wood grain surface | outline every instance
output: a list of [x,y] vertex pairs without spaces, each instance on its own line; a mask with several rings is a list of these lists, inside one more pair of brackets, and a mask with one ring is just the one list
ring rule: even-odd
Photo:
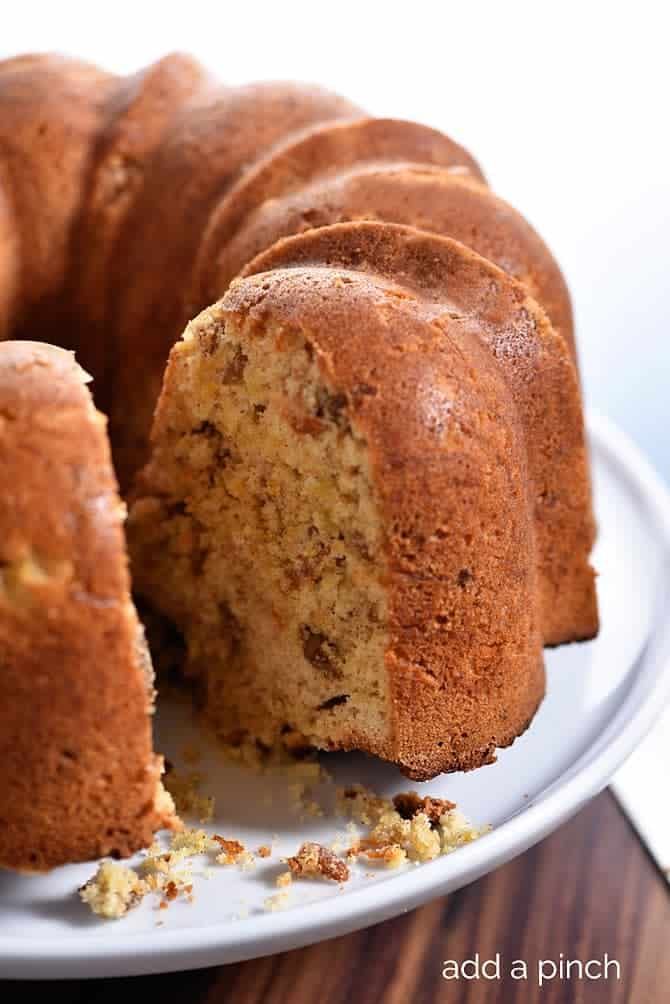
[[[670,1000],[670,897],[667,886],[635,836],[611,794],[606,792],[541,845],[471,886],[406,915],[360,932],[293,952],[240,964],[163,976],[119,980],[0,984],[0,1000],[5,1004],[33,999],[88,1004],[123,1004],[138,992],[148,1004],[387,1004],[595,1004],[667,1004]],[[605,954],[621,963],[621,980],[591,981],[557,978],[540,989],[535,978],[538,959],[559,960],[561,952],[565,958],[602,960]],[[514,959],[524,959],[530,971],[527,982],[509,979],[447,982],[442,978],[443,961],[471,959],[477,951],[483,960],[501,954],[503,971]]]

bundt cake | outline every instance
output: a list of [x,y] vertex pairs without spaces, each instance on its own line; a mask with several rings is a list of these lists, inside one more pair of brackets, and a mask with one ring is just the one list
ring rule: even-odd
[[155,829],[173,823],[172,801],[159,784],[162,762],[152,751],[153,672],[142,630],[131,601],[122,522],[124,513],[111,464],[104,417],[96,411],[86,386],[87,378],[68,351],[27,341],[0,343],[0,748],[0,866],[39,871],[67,861],[130,853],[149,842]]
[[[174,54],[127,79],[61,56],[32,55],[0,62],[0,338],[50,341],[70,350],[95,378],[96,404],[108,413],[116,476],[133,502],[129,524],[134,581],[144,601],[176,625],[186,639],[186,672],[197,681],[209,716],[222,731],[247,731],[267,741],[296,734],[323,748],[362,748],[392,760],[416,778],[484,762],[525,728],[543,694],[542,645],[589,638],[598,631],[594,579],[588,559],[594,535],[570,300],[560,270],[533,227],[490,191],[472,155],[437,131],[413,123],[371,118],[346,100],[317,88],[279,82],[224,88],[190,58]],[[125,799],[136,823],[100,828],[97,844],[67,837],[48,856],[39,826],[52,817],[62,744],[45,740],[53,789],[36,789],[32,823],[14,827],[17,841],[38,846],[36,867],[112,848],[124,854],[158,821],[148,794],[138,816],[136,792]],[[116,677],[128,719],[118,730],[127,738],[140,716],[136,741],[150,757],[146,698],[130,693],[128,660],[118,668],[133,609],[123,603],[128,622],[113,633],[120,647],[97,672]],[[88,463],[82,436],[54,449],[54,467],[77,450],[79,471],[100,470],[101,430],[79,380],[81,406],[61,418],[99,431]],[[0,819],[15,819],[2,800],[14,785],[7,757],[0,769]],[[89,659],[73,643],[70,675],[88,679]],[[15,680],[1,651],[0,697],[11,696]],[[58,511],[61,496],[42,488],[33,518],[48,504]],[[15,473],[12,440],[0,439],[1,462]],[[45,374],[67,387],[67,366],[52,364]],[[113,538],[123,567],[120,523]],[[68,506],[79,498],[71,479]],[[102,811],[94,800],[90,827]]]

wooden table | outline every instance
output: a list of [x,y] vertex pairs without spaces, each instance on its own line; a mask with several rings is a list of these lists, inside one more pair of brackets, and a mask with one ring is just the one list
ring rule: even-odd
[[[611,794],[607,791],[544,843],[474,885],[399,918],[358,933],[275,957],[205,970],[137,979],[1,985],[0,999],[8,1004],[34,989],[45,1002],[66,1001],[70,1004],[123,1004],[137,990],[148,1004],[428,1004],[435,1001],[457,1004],[666,1004],[670,1001],[670,895],[664,881],[638,841]],[[529,980],[516,982],[511,979],[446,982],[442,977],[443,961],[471,959],[477,951],[484,960],[501,953],[503,969],[519,958],[528,964]],[[560,954],[579,961],[614,959],[621,965],[621,978],[593,981],[573,979],[552,981],[539,988],[536,975],[538,960],[559,960]]]

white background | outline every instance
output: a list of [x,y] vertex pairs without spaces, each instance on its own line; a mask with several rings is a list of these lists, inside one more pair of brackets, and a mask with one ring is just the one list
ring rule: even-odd
[[374,113],[417,119],[446,131],[475,152],[494,188],[529,216],[551,246],[565,270],[575,301],[584,378],[589,401],[614,417],[641,445],[670,480],[670,369],[667,242],[670,227],[669,48],[662,3],[473,2],[295,2],[142,3],[0,2],[0,55],[53,48],[97,61],[117,71],[130,71],[176,47],[196,54],[228,82],[287,77],[316,81],[348,95]]

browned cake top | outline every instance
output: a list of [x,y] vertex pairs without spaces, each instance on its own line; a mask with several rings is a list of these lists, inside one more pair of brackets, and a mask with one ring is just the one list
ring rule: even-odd
[[565,337],[571,350],[575,352],[570,298],[559,268],[541,239],[521,215],[474,178],[457,174],[443,168],[395,162],[385,163],[358,163],[343,171],[319,176],[302,186],[270,201],[260,201],[223,245],[205,240],[208,256],[202,255],[210,299],[225,289],[234,276],[257,254],[270,247],[279,239],[315,228],[343,222],[367,219],[409,225],[440,235],[454,238],[501,267],[523,283],[547,312],[557,332]]
[[[228,243],[245,223],[245,218],[259,209],[275,206],[276,200],[304,191],[320,179],[326,186],[344,172],[363,170],[365,166],[409,162],[438,166],[485,181],[480,168],[470,154],[447,136],[420,124],[398,120],[366,118],[325,124],[309,130],[297,139],[293,137],[278,149],[272,150],[254,167],[245,173],[217,207],[210,220],[200,250],[196,278],[203,272],[198,301],[209,302],[225,291],[225,286],[213,290],[207,279],[208,270],[217,265],[218,256],[225,255]],[[305,221],[308,225],[318,225],[306,214]]]

